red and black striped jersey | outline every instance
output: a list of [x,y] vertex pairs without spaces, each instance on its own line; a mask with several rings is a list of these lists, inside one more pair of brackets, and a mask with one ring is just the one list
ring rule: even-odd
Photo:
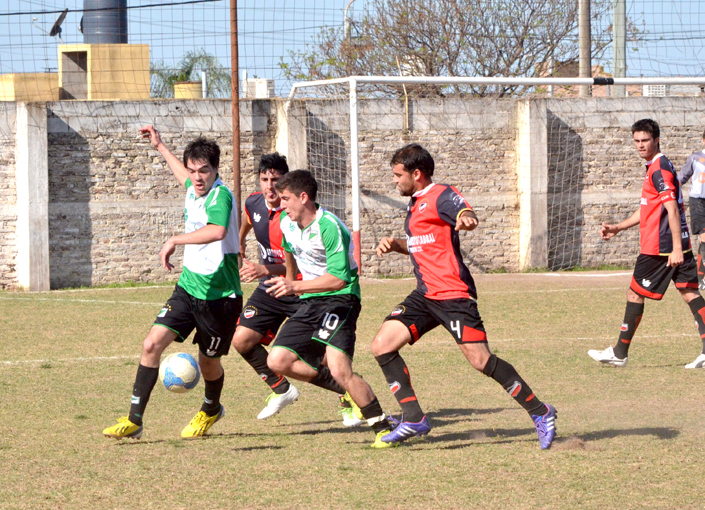
[[442,300],[477,297],[474,281],[463,261],[460,249],[459,233],[455,229],[457,218],[462,211],[473,209],[455,187],[443,184],[434,183],[412,196],[407,211],[405,226],[407,245],[417,280],[418,289],[429,299]]
[[648,255],[669,255],[673,250],[673,243],[672,234],[668,219],[668,214],[664,204],[671,201],[677,202],[680,219],[682,248],[684,252],[691,249],[690,235],[687,225],[684,204],[680,186],[675,169],[667,157],[659,153],[650,161],[646,162],[646,174],[644,179],[641,197],[640,222],[640,235],[641,253]]
[[[280,226],[280,217],[283,210],[281,206],[275,209],[269,208],[262,192],[256,192],[249,195],[245,202],[245,211],[253,228],[258,245],[260,262],[262,264],[284,264],[285,260],[284,250],[282,246],[282,234]],[[261,278],[260,287],[265,288],[263,282],[270,277]]]

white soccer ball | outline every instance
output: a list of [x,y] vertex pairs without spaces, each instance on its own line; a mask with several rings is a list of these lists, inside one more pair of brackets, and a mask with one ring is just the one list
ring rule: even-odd
[[159,377],[167,390],[177,393],[184,393],[194,388],[198,383],[200,379],[200,372],[198,364],[195,358],[191,355],[187,353],[174,353],[167,356],[161,363],[159,371]]

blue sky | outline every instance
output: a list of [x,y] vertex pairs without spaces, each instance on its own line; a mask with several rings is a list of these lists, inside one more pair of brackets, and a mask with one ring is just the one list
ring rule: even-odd
[[[342,27],[343,12],[348,0],[239,0],[240,68],[247,69],[249,76],[274,78],[278,93],[286,93],[289,85],[282,77],[279,67],[280,58],[286,58],[290,50],[302,49],[324,27]],[[636,52],[630,44],[628,50],[628,76],[705,76],[705,32],[700,24],[705,18],[705,4],[692,0],[661,0],[645,1],[627,0],[627,12],[646,32],[646,42]],[[186,51],[202,48],[219,57],[225,67],[230,66],[229,0],[222,0],[211,3],[140,8],[128,10],[129,37],[130,43],[146,43],[150,45],[152,61],[160,60],[174,66]],[[82,9],[83,0],[11,0],[4,6],[0,6],[0,73],[21,72],[42,72],[47,68],[55,70],[58,40],[47,35],[58,14],[28,14],[8,16],[3,14],[15,12],[37,12],[56,11],[68,7],[70,11],[63,25],[62,39],[66,43],[81,43],[82,36],[77,29],[82,14],[74,11]],[[183,0],[127,0],[130,7],[159,3],[177,3]],[[360,17],[368,0],[355,0],[351,10],[353,18]]]

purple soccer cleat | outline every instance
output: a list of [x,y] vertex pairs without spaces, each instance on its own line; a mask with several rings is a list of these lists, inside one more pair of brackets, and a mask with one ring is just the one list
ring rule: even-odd
[[397,420],[389,416],[389,422],[395,427],[392,431],[381,438],[382,442],[397,444],[413,437],[421,437],[426,435],[432,430],[428,420],[425,416],[422,420],[416,423]]
[[549,449],[556,435],[556,426],[555,421],[557,417],[557,411],[551,404],[545,404],[548,410],[548,411],[545,415],[539,416],[531,415],[535,425],[541,449]]

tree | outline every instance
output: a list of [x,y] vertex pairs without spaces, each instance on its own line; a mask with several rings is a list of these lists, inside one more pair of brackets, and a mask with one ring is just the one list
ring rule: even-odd
[[174,98],[174,83],[188,81],[201,81],[201,70],[206,72],[207,97],[227,98],[231,96],[231,80],[230,71],[222,66],[217,58],[201,49],[187,52],[175,68],[162,61],[152,63],[150,67],[150,78],[151,96],[158,98]]
[[[578,2],[574,0],[371,0],[362,20],[355,24],[357,37],[346,38],[342,29],[324,29],[304,51],[290,52],[291,64],[280,63],[286,77],[297,80],[316,80],[356,75],[522,77],[546,76],[550,61],[566,64],[576,63],[578,59]],[[591,10],[593,38],[593,60],[598,62],[611,42],[610,8],[612,0],[593,0]],[[506,96],[521,93],[525,87],[506,85],[502,86],[488,86],[406,87],[416,95],[462,94]],[[398,95],[400,87],[380,86],[375,89],[388,95]],[[636,27],[630,24],[631,34],[638,34]]]

